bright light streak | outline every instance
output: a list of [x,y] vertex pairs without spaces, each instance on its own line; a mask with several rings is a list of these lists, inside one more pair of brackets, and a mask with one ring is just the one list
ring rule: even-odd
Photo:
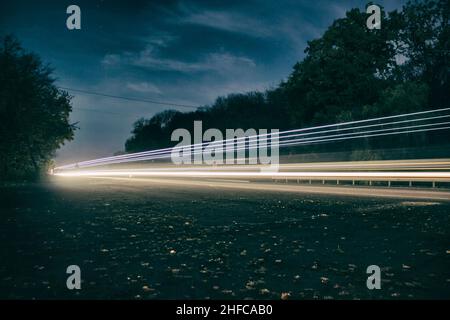
[[[120,163],[126,161],[120,161],[123,159],[127,160],[130,159],[139,159],[138,161],[145,160],[147,156],[165,155],[169,156],[173,150],[180,150],[184,148],[188,149],[194,152],[192,155],[199,154],[203,151],[195,154],[195,151],[203,150],[204,146],[209,144],[210,142],[206,142],[201,144],[195,144],[187,146],[168,148],[150,151],[145,152],[145,155],[139,155],[142,153],[135,153],[127,155],[112,157],[112,160],[108,161],[100,159],[81,162],[79,166],[85,167],[103,164]],[[279,132],[279,137],[280,143],[285,142],[302,141],[298,140],[282,141],[283,139],[295,137],[314,135],[324,133],[329,133],[333,132],[354,130],[366,128],[392,125],[413,122],[418,122],[446,118],[450,117],[450,115],[445,115],[441,116],[429,117],[427,118],[413,119],[391,122],[360,126],[345,128],[340,128],[315,132],[310,132],[298,134],[293,134],[281,136],[287,132]],[[379,131],[390,131],[398,129],[402,129],[415,127],[416,128],[425,126],[429,126],[441,124],[447,124],[450,122],[444,122],[438,123],[405,127],[391,128],[387,128]],[[304,141],[328,137],[333,137],[357,134],[362,134],[360,132],[351,133],[331,136],[327,136],[308,138],[303,139]],[[211,143],[219,146],[231,139],[227,139]],[[234,150],[234,146],[222,151],[224,152]],[[249,140],[249,144],[246,148],[258,145],[256,144],[252,144]],[[364,131],[364,133],[377,132],[377,131]],[[167,157],[162,157],[160,158],[147,158],[150,159],[162,159]],[[263,134],[257,136],[266,136],[272,134]],[[237,140],[246,139],[243,137],[235,139]],[[57,168],[62,170],[65,166]],[[253,148],[247,149],[252,151]],[[237,149],[242,150],[243,148]]]
[[[173,150],[190,147],[194,149],[199,148],[210,143],[211,142],[204,142],[206,143],[194,144],[187,146],[161,149],[130,154],[84,161],[77,164],[72,164],[58,167],[54,169],[65,169],[76,168],[78,166],[82,167],[115,163],[119,163],[131,161],[139,161],[148,160],[143,157],[167,153]],[[290,133],[308,131],[339,126],[339,127],[382,120],[432,113],[442,112],[450,110],[450,108],[444,108],[442,109],[431,110],[392,116],[382,117],[370,119],[354,121],[299,129],[290,130],[277,133],[279,135]],[[384,123],[348,128],[341,128],[330,130],[316,132],[304,133],[303,135],[307,135],[338,131],[353,130],[359,128],[387,125],[409,122],[421,121],[425,121],[440,118],[448,117],[448,115],[439,116],[417,119],[413,119],[388,123]],[[243,139],[253,139],[257,137],[270,136],[274,133],[267,133],[269,134],[264,134],[219,141],[216,143],[223,143],[229,141],[237,141]],[[292,135],[288,136],[280,137],[282,139],[289,137],[300,136],[300,135]],[[316,139],[322,138],[324,137],[316,137]],[[148,158],[151,159],[159,159],[157,158]]]
[[115,177],[119,176],[132,177],[138,177],[142,176],[149,177],[180,177],[197,178],[206,177],[211,178],[223,177],[228,178],[232,177],[243,178],[282,178],[321,179],[329,180],[344,179],[368,180],[370,179],[393,180],[399,179],[412,180],[424,180],[431,181],[440,180],[450,181],[450,172],[366,172],[362,171],[358,172],[312,172],[308,171],[300,172],[281,172],[249,171],[237,172],[231,171],[227,172],[207,171],[165,171],[145,170],[137,171],[123,169],[125,170],[95,170],[73,171],[55,173],[56,176],[67,177]]
[[[402,134],[410,133],[425,132],[432,131],[445,130],[450,129],[450,126],[443,126],[445,127],[431,128],[415,130],[409,130],[405,131],[393,132],[374,134],[370,134],[368,135],[363,132],[360,132],[358,136],[339,138],[328,139],[316,140],[313,142],[325,142],[338,141],[352,139],[362,138],[375,137],[386,136]],[[300,142],[298,143],[294,142],[292,143],[288,143],[284,144],[284,146],[291,145],[301,145],[306,143],[304,142]]]
[[[298,139],[294,139],[278,143],[280,147],[287,146],[296,146],[308,144],[327,142],[339,141],[363,138],[387,136],[412,133],[445,130],[450,129],[450,126],[446,126],[434,128],[417,129],[391,132],[384,132],[388,131],[423,127],[446,124],[450,124],[450,122],[441,122],[443,123],[421,125],[417,126],[409,126],[405,127],[374,130],[343,134],[333,135],[327,135],[318,137]],[[111,164],[127,163],[129,162],[144,161],[170,158],[170,154],[165,155],[155,156],[150,156],[128,159],[119,160],[86,165],[79,167],[90,167]],[[222,153],[235,150],[252,150],[258,148],[254,144],[249,147],[237,148],[226,148],[222,150]],[[57,170],[63,169],[66,167],[58,167]],[[190,155],[200,154],[201,152],[194,153]],[[382,131],[384,133],[373,133]],[[75,164],[70,167],[73,168]]]
[[[311,171],[318,170],[346,170],[350,169],[354,170],[358,168],[366,170],[450,170],[450,159],[420,159],[418,160],[390,160],[368,161],[325,162],[303,163],[299,163],[279,164],[279,170],[280,172],[298,169]],[[130,172],[150,171],[154,172],[163,171],[161,172],[172,171],[245,171],[252,170],[259,171],[264,165],[224,165],[216,166],[195,165],[191,166],[173,166],[161,167],[135,168],[126,169]],[[89,171],[92,169],[82,170]]]

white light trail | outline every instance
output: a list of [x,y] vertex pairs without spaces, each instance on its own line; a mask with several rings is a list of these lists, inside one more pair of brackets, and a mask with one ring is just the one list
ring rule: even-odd
[[[81,162],[78,165],[84,167],[102,164],[123,163],[122,159],[139,159],[134,161],[142,161],[146,159],[163,159],[167,157],[155,158],[148,158],[146,157],[161,155],[161,156],[165,155],[169,156],[173,150],[179,150],[186,148],[194,152],[192,155],[199,154],[202,152],[194,153],[197,151],[202,151],[204,146],[209,144],[210,142],[199,144],[194,148],[195,144],[182,147],[178,147],[168,148],[150,151],[145,152],[145,155],[136,154],[132,154],[114,157],[114,159],[109,161],[100,159]],[[285,136],[280,136],[286,132],[279,132],[280,137],[279,138],[280,142],[288,142],[299,141],[301,140],[283,141],[283,139],[296,137],[313,135],[325,133],[354,130],[366,128],[392,125],[397,124],[402,124],[412,122],[418,122],[446,118],[450,117],[450,115],[445,115],[439,116],[425,118],[413,119],[399,121],[368,125],[345,128],[341,128],[321,131],[296,134],[292,134]],[[227,139],[211,143],[218,145],[222,144],[226,141],[231,141]],[[409,128],[411,127],[400,127],[398,128],[390,128],[383,129],[387,131],[399,129]],[[255,149],[249,147],[256,146],[249,141],[248,150]],[[426,125],[419,125],[413,127],[420,127],[425,126],[436,125],[438,124],[428,124]],[[222,151],[224,152],[234,150],[234,146]],[[310,138],[308,140],[323,138],[326,136]],[[356,132],[345,135],[357,134],[361,134],[361,132]],[[272,135],[270,134],[263,134],[258,136]],[[375,132],[373,131],[365,131],[364,133]],[[449,122],[439,123],[442,124],[446,124]],[[241,137],[236,139],[246,139]],[[58,169],[63,169],[63,167],[59,167]],[[241,148],[237,150],[244,150]],[[304,139],[306,142],[308,139]]]
[[[450,124],[450,122],[443,122],[443,123],[414,126],[410,126],[397,128],[374,130],[352,133],[333,135],[328,135],[311,138],[295,139],[290,140],[278,143],[280,147],[289,146],[298,146],[308,144],[349,140],[354,139],[374,137],[388,136],[413,133],[434,131],[450,129],[450,126],[445,126],[434,128],[417,129],[400,131],[402,129],[406,129],[445,124]],[[90,167],[103,165],[124,163],[142,161],[165,159],[170,158],[170,154],[162,154],[164,155],[148,156],[128,159],[128,158],[121,160],[111,161],[85,165],[79,167]],[[235,148],[226,148],[222,150],[223,153],[228,151],[239,150],[252,150],[259,147],[252,145],[251,147]],[[54,169],[57,170],[64,169],[62,166]],[[201,152],[194,153],[190,155],[200,154]],[[398,130],[395,132],[388,132],[393,130]],[[373,133],[381,131],[383,133]]]
[[[280,139],[284,139],[290,137],[309,135],[340,131],[345,131],[377,126],[383,126],[411,122],[433,120],[435,119],[449,117],[449,115],[437,116],[425,118],[414,119],[392,122],[345,128],[340,128],[329,130],[299,134],[288,135],[283,137],[284,134],[297,132],[312,131],[319,129],[334,127],[339,127],[382,120],[433,113],[448,111],[450,108],[444,108],[442,109],[431,110],[399,115],[347,122],[342,123],[319,126],[308,128],[297,129],[280,132],[279,131]],[[73,169],[79,167],[83,167],[103,165],[117,163],[158,159],[162,159],[167,157],[152,157],[152,156],[169,154],[173,150],[192,147],[194,151],[197,149],[209,144],[211,142],[204,142],[206,143],[194,144],[187,146],[161,149],[111,157],[101,158],[58,167],[54,170],[67,169]],[[223,143],[229,141],[235,141],[243,139],[252,139],[265,136],[272,136],[273,132],[272,133],[264,134],[225,140],[217,141],[217,143]],[[293,145],[294,141],[283,141],[279,146]],[[327,136],[323,136],[321,137],[309,138],[310,140],[327,138]],[[402,132],[400,133],[422,132],[426,130],[421,130],[419,131]],[[318,140],[315,142],[322,142],[329,141],[331,140]],[[354,134],[363,134],[364,132],[351,133]],[[434,130],[442,130],[437,128]],[[231,150],[223,150],[227,151]]]
[[145,170],[137,171],[136,170],[92,170],[72,171],[55,173],[56,176],[67,177],[87,177],[91,176],[96,177],[113,177],[117,176],[136,177],[142,176],[151,177],[187,177],[192,178],[205,177],[209,178],[214,177],[224,177],[228,178],[232,177],[243,178],[297,178],[308,179],[312,178],[329,180],[344,179],[371,180],[370,179],[388,180],[405,179],[405,180],[450,181],[450,172],[366,172],[362,171],[358,172],[313,172],[309,171],[299,172],[275,172],[253,171],[234,172],[214,171],[165,171]]

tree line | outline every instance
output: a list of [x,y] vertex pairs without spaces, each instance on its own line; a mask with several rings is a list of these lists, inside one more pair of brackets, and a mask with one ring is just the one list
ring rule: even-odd
[[[349,10],[345,17],[334,21],[320,38],[308,42],[305,51],[305,58],[295,64],[290,75],[277,86],[262,92],[251,92],[218,97],[212,105],[202,107],[192,112],[182,112],[167,109],[149,119],[141,118],[134,125],[131,136],[125,143],[125,152],[136,152],[175,145],[170,140],[171,132],[177,128],[192,130],[194,120],[202,120],[204,129],[215,128],[223,130],[227,128],[277,128],[281,130],[347,121],[447,107],[450,96],[449,84],[450,60],[449,2],[445,0],[430,1],[410,1],[400,11],[382,12],[382,28],[369,30],[365,25],[368,14],[358,9]],[[403,144],[407,139],[410,144],[424,143],[431,134],[423,134],[418,138],[405,137],[389,139],[391,144],[400,139]],[[376,138],[374,143],[365,141],[363,147],[367,149],[376,148]],[[362,142],[343,143],[348,147]]]

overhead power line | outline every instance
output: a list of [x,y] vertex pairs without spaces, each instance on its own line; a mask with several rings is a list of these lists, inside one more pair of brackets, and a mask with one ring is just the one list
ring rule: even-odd
[[74,107],[71,108],[82,111],[91,112],[101,113],[114,115],[117,116],[121,116],[123,117],[125,115],[132,115],[131,113],[119,112],[115,112],[103,110],[90,108]]
[[177,107],[178,107],[195,109],[199,107],[197,106],[185,104],[181,104],[163,101],[152,100],[146,99],[142,99],[133,97],[129,97],[114,95],[103,93],[85,90],[79,89],[70,88],[68,87],[58,86],[59,90],[60,89],[86,94],[99,96],[103,97],[133,101],[162,105]]

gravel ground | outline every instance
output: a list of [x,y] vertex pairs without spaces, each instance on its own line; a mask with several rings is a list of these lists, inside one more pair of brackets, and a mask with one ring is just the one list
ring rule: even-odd
[[[291,299],[450,299],[450,202],[440,202],[358,198],[333,196],[218,189],[136,184],[116,181],[86,179],[0,187],[0,298],[5,299],[208,299],[280,299],[282,294]],[[382,290],[368,290],[366,286],[366,267],[373,264],[381,266]],[[81,267],[82,290],[67,290],[66,285],[66,267],[74,264]]]

